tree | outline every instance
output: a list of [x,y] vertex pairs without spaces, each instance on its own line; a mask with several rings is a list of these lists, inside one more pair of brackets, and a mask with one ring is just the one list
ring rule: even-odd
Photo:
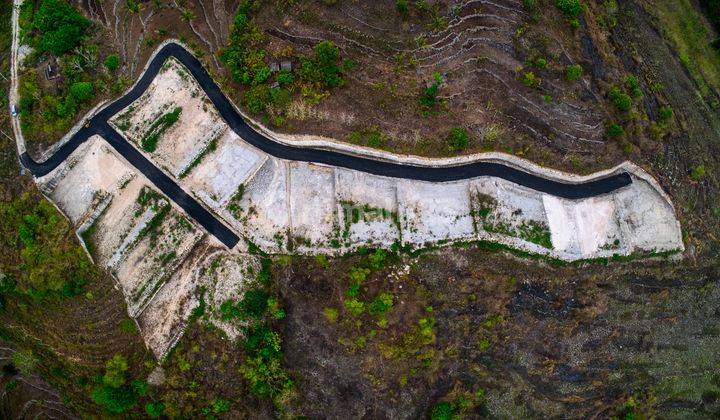
[[445,401],[437,403],[433,407],[430,416],[431,420],[452,420],[456,412],[456,410],[452,403]]
[[73,98],[74,98],[79,102],[83,102],[89,100],[93,95],[93,86],[91,82],[76,82],[70,86],[70,92]]
[[582,7],[579,0],[556,0],[556,6],[566,17],[570,18],[574,18],[578,16],[582,10]]
[[38,9],[33,18],[33,27],[39,31],[38,49],[42,52],[49,51],[58,56],[62,55],[76,48],[81,42],[86,30],[90,27],[91,22],[83,16],[74,8],[64,0],[42,0]]
[[117,54],[111,54],[105,59],[104,64],[109,71],[114,72],[119,66],[119,58]]
[[632,106],[633,101],[631,97],[625,93],[618,87],[614,86],[610,91],[608,95],[609,98],[616,108],[621,111],[628,111]]
[[323,87],[328,88],[338,87],[344,84],[340,67],[338,65],[340,57],[340,52],[338,47],[332,41],[322,41],[314,47],[315,57],[305,57],[301,58],[301,62],[300,73],[305,80],[318,84]]
[[583,71],[583,67],[579,64],[573,64],[575,65],[571,65],[566,68],[566,80],[571,82],[579,80],[582,75]]
[[150,418],[158,418],[163,414],[165,409],[165,405],[161,402],[153,402],[146,404],[145,409],[146,412]]
[[618,125],[620,124],[613,123],[608,127],[607,131],[607,135],[612,138],[616,138],[621,136],[624,134],[624,130],[622,126]]
[[103,383],[113,388],[117,388],[125,384],[126,379],[125,375],[128,369],[127,361],[121,354],[117,354],[106,363],[106,372],[103,378]]

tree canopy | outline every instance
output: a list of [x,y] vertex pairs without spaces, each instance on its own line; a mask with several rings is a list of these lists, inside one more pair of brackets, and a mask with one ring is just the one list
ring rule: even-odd
[[65,0],[42,0],[38,9],[34,14],[33,23],[33,27],[38,30],[39,34],[37,48],[42,52],[48,51],[59,56],[75,49],[81,42],[86,30],[90,27],[91,23],[88,19],[83,16]]

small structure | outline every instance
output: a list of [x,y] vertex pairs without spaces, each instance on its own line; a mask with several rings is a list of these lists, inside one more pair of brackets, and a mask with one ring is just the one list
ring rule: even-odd
[[280,65],[282,71],[292,71],[292,61],[290,60],[283,60]]
[[270,71],[274,73],[279,71],[280,67],[279,63],[275,61],[274,61],[270,63]]
[[44,71],[47,80],[51,80],[57,78],[59,75],[59,67],[55,59],[51,57],[48,61]]

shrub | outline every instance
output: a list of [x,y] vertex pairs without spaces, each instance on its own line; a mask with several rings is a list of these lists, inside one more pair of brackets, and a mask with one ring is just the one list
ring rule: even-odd
[[670,119],[673,115],[674,113],[672,107],[668,105],[669,106],[662,106],[659,111],[659,120],[662,121],[666,121]]
[[128,369],[127,361],[122,355],[116,354],[113,358],[106,363],[106,370],[101,382],[91,391],[91,397],[94,402],[102,406],[109,412],[114,414],[118,414],[126,412],[137,404],[139,397],[146,396],[148,385],[143,381],[139,380],[135,380],[126,386],[126,373]]
[[276,80],[281,87],[286,87],[290,85],[294,82],[294,77],[292,73],[288,71],[279,71],[276,77]]
[[456,410],[453,404],[447,401],[443,401],[438,403],[433,406],[430,416],[431,420],[452,420],[456,414]]
[[360,301],[355,298],[352,299],[344,300],[344,304],[347,310],[354,316],[359,316],[365,311],[365,307],[364,303]]
[[607,129],[607,133],[608,137],[615,138],[622,136],[624,134],[624,130],[623,127],[615,123],[612,123]]
[[69,224],[50,202],[28,193],[9,201],[0,201],[0,234],[9,249],[7,257],[17,262],[12,265],[20,268],[16,270],[9,266],[4,268],[5,274],[13,279],[13,291],[37,298],[51,294],[70,297],[78,295],[86,281],[97,274],[92,264],[88,261],[82,248],[66,238],[70,228]]
[[463,150],[468,147],[469,141],[469,136],[468,131],[460,127],[456,127],[451,130],[450,136],[448,141],[449,147],[451,151],[458,151]]
[[708,174],[704,165],[699,165],[692,170],[690,175],[691,179],[695,181],[699,181],[703,179]]
[[75,99],[79,102],[85,102],[93,97],[93,86],[91,82],[76,82],[70,86],[70,93],[74,99]]
[[404,18],[406,18],[407,17],[409,12],[409,8],[407,0],[397,0],[396,3],[396,9],[400,15]]
[[267,106],[270,102],[270,88],[266,85],[263,84],[254,86],[247,91],[244,96],[246,106],[251,112],[256,113],[264,112]]
[[339,315],[339,311],[337,309],[329,307],[324,307],[323,312],[325,316],[328,320],[329,321],[333,323],[336,322],[337,319]]
[[434,108],[437,102],[437,95],[439,91],[439,88],[443,80],[441,74],[437,72],[433,74],[433,83],[422,91],[420,98],[420,104],[425,108]]
[[293,382],[289,375],[282,367],[281,339],[278,333],[272,330],[266,325],[256,326],[245,329],[245,347],[247,356],[239,370],[250,383],[251,391],[256,395],[262,397],[272,397],[277,401],[285,398],[293,388]]
[[523,80],[523,84],[528,87],[535,88],[539,87],[540,83],[540,79],[532,72],[526,72],[524,75]]
[[534,63],[535,67],[540,68],[538,69],[543,69],[547,68],[548,63],[546,58],[541,57],[539,57],[535,59]]
[[720,0],[700,0],[700,4],[708,17],[708,18],[718,31],[720,31]]
[[556,0],[556,6],[566,17],[571,18],[575,18],[579,15],[582,10],[582,7],[579,0]]
[[566,80],[571,82],[579,80],[582,76],[583,70],[582,66],[579,64],[575,64],[567,67],[566,70],[565,74]]
[[145,405],[145,410],[147,414],[150,418],[158,418],[163,415],[165,409],[165,405],[161,402],[151,402]]
[[12,354],[12,363],[22,374],[27,375],[32,374],[37,364],[37,360],[34,356],[32,352],[28,350],[20,350]]
[[108,56],[107,57],[104,62],[105,67],[110,71],[113,72],[119,67],[119,58],[117,54],[112,54]]
[[389,293],[380,293],[368,306],[368,312],[372,315],[376,316],[385,314],[389,310],[393,307],[393,296]]
[[625,80],[625,85],[627,89],[631,94],[632,97],[637,98],[641,97],[643,95],[642,91],[640,87],[639,81],[636,76],[632,75],[628,75]]
[[128,369],[127,361],[121,354],[117,354],[106,363],[106,372],[103,378],[103,383],[113,388],[117,388],[125,384],[125,375]]
[[268,306],[269,294],[263,290],[255,289],[251,289],[246,292],[239,304],[239,307],[246,316],[257,318],[261,317],[265,312]]
[[611,101],[616,108],[621,111],[628,111],[632,106],[633,102],[631,97],[622,91],[619,87],[615,86],[610,91],[608,96]]
[[340,57],[340,49],[331,41],[321,41],[314,47],[315,57],[305,57],[301,58],[300,74],[306,80],[317,84],[325,88],[330,88],[342,86],[344,82],[341,71],[338,65]]

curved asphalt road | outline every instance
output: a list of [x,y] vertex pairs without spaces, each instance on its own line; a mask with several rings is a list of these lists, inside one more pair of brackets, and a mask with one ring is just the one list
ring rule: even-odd
[[239,241],[238,237],[137,150],[107,123],[110,118],[128,106],[142,95],[160,70],[167,58],[174,57],[187,67],[203,89],[228,125],[245,141],[267,153],[281,159],[319,163],[356,170],[382,176],[434,182],[454,181],[482,176],[494,176],[545,193],[568,199],[581,199],[608,193],[631,184],[632,180],[629,174],[624,172],[584,183],[576,184],[555,181],[495,162],[476,162],[447,167],[426,167],[383,161],[326,150],[290,146],[276,142],[253,129],[242,117],[196,58],[180,45],[171,42],[158,52],[132,90],[100,111],[50,158],[43,162],[35,162],[26,152],[21,155],[21,161],[37,177],[46,175],[58,166],[81,144],[94,134],[100,135],[162,191],[212,234],[231,249]]

